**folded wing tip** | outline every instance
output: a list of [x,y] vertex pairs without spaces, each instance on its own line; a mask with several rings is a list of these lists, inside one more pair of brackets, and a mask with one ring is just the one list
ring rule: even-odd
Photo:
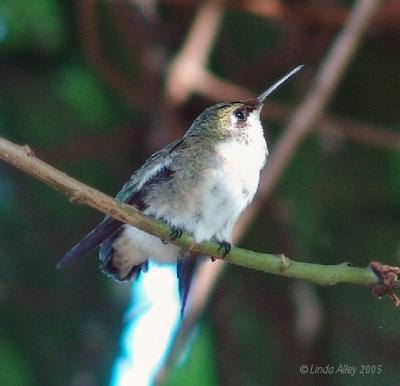
[[56,269],[63,269],[71,265],[87,254],[93,250],[118,229],[122,224],[122,223],[109,217],[104,220],[90,232],[77,244],[65,254],[63,258],[56,264]]
[[61,260],[57,262],[56,267],[58,269],[62,269],[66,268],[72,264],[74,260],[74,256],[68,253],[61,259]]

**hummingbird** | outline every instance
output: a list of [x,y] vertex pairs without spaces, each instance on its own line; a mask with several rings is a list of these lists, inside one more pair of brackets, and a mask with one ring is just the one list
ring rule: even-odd
[[[260,118],[260,113],[268,96],[287,80],[301,69],[303,64],[289,72],[256,98],[247,100],[219,103],[204,110],[194,121],[183,137],[171,143],[151,156],[128,180],[117,195],[116,199],[134,206],[144,214],[167,223],[171,228],[171,239],[178,239],[184,231],[190,234],[197,243],[208,240],[214,240],[219,243],[224,255],[229,253],[231,246],[231,233],[236,220],[253,199],[258,187],[260,172],[266,162],[268,151]],[[64,268],[99,246],[100,266],[103,272],[119,281],[128,281],[135,278],[142,272],[146,271],[149,259],[162,263],[177,263],[177,272],[181,302],[181,312],[183,312],[198,257],[172,243],[162,240],[139,229],[106,215],[102,222],[98,225],[70,250],[57,265],[58,268]]]

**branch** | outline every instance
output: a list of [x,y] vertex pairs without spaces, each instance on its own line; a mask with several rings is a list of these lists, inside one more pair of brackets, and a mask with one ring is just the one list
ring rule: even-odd
[[263,198],[269,195],[294,155],[298,145],[312,129],[321,116],[323,111],[337,87],[342,76],[361,42],[363,35],[376,11],[381,3],[381,0],[359,0],[346,20],[342,30],[338,35],[333,45],[323,61],[311,87],[309,92],[299,106],[289,122],[285,133],[276,146],[273,155],[269,159],[263,174],[268,176],[262,186],[263,190]]
[[103,79],[114,91],[128,107],[134,110],[139,106],[146,106],[147,101],[145,96],[131,91],[137,89],[136,85],[131,81],[130,77],[126,75],[112,64],[105,51],[99,36],[97,13],[98,11],[98,5],[95,0],[77,1],[79,21],[79,27],[83,48],[83,52],[93,66],[99,73]]
[[[101,192],[78,181],[37,158],[28,146],[19,146],[0,137],[0,158],[68,196],[71,201],[90,206],[112,217],[156,236],[162,239],[166,239],[183,248],[200,255],[212,256],[223,259],[233,264],[289,277],[306,280],[322,285],[334,285],[338,283],[346,283],[362,285],[370,287],[380,284],[384,281],[382,277],[376,274],[376,269],[354,267],[346,263],[335,265],[322,265],[294,261],[282,255],[277,255],[258,253],[236,247],[232,248],[228,256],[223,257],[218,243],[214,242],[195,243],[193,239],[188,233],[184,233],[180,239],[174,241],[171,237],[171,229],[166,224],[146,216],[133,207],[110,197]],[[397,274],[392,279],[390,285],[397,287]],[[382,296],[382,290],[378,293]]]
[[210,1],[205,1],[199,8],[185,42],[179,52],[170,65],[167,73],[165,91],[166,96],[172,104],[178,105],[183,103],[198,87],[204,81],[207,63],[212,48],[215,42],[222,18],[222,10],[221,5],[216,2]]
[[[322,3],[315,2],[311,4],[308,2],[286,2],[279,0],[242,0],[240,1],[225,1],[224,6],[228,11],[248,12],[263,18],[271,19],[279,22],[283,20],[291,18],[309,28],[328,28],[326,29],[340,28],[349,11],[349,5],[342,5],[338,2],[331,2],[328,7]],[[377,12],[377,16],[372,22],[373,26],[380,31],[390,28],[397,28],[400,12],[400,6],[398,0],[392,0],[384,2],[382,9]],[[167,5],[177,7],[195,8],[198,4],[198,0],[162,0],[161,3]]]

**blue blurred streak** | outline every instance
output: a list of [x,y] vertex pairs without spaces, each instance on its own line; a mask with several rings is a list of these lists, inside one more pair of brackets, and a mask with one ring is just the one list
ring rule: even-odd
[[176,266],[160,266],[150,262],[148,272],[144,274],[132,285],[131,292],[132,301],[127,311],[128,321],[122,333],[122,351],[114,366],[110,386],[147,386],[152,384],[157,371],[162,364],[170,344],[170,340],[173,335],[180,320],[180,302],[176,272]]

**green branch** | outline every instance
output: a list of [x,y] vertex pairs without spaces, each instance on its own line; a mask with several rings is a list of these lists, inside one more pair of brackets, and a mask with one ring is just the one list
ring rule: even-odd
[[68,196],[71,201],[91,206],[99,211],[123,222],[134,226],[153,235],[171,242],[185,249],[198,254],[222,259],[233,264],[266,272],[304,280],[323,285],[334,285],[338,283],[345,283],[361,285],[371,287],[378,296],[388,295],[397,300],[393,292],[398,286],[397,276],[400,272],[399,268],[386,266],[376,263],[364,268],[351,266],[347,263],[335,265],[324,265],[300,262],[294,261],[282,255],[275,255],[263,253],[258,253],[232,246],[230,253],[224,257],[217,242],[205,242],[198,245],[188,233],[184,233],[181,238],[174,241],[171,237],[171,230],[168,225],[144,215],[135,208],[112,198],[97,190],[78,181],[49,165],[37,158],[29,147],[16,145],[0,137],[0,158]]

